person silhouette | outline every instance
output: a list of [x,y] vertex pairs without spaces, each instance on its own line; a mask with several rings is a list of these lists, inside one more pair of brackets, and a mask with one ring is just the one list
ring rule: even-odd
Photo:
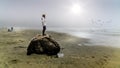
[[11,27],[11,33],[13,31],[13,27]]
[[46,22],[45,18],[46,20],[46,15],[44,14],[42,14],[42,18],[41,18],[43,30],[42,29],[42,34],[43,36],[47,34],[45,34],[46,28]]

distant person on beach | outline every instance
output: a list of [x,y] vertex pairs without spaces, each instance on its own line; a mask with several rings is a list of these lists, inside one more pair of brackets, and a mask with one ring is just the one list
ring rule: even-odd
[[11,33],[13,31],[13,27],[11,27]]
[[9,30],[8,28],[8,32],[12,32],[13,31],[13,27],[12,26]]
[[41,17],[43,29],[42,32],[42,34],[43,36],[47,34],[45,34],[46,28],[46,19],[45,21],[46,15],[44,14],[42,14],[42,19]]

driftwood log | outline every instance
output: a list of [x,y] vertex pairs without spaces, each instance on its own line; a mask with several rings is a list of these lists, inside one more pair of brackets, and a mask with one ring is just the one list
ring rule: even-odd
[[60,48],[60,47],[58,43],[53,39],[51,39],[53,38],[48,35],[47,36],[37,35],[36,35],[30,42],[30,43],[27,49],[27,55],[30,55],[34,53],[38,54],[42,54],[53,55],[57,55],[58,52],[59,54]]

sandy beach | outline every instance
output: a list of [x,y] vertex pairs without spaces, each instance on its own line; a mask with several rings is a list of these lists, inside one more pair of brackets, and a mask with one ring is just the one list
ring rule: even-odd
[[1,30],[0,33],[0,68],[69,68],[67,67],[72,68],[120,68],[120,57],[119,52],[120,54],[120,49],[118,48],[108,47],[104,46],[86,45],[84,45],[88,43],[89,39],[76,37],[65,33],[60,33],[51,31],[47,31],[47,34],[51,35],[60,45],[61,48],[64,48],[59,52],[65,55],[64,56],[59,58],[55,58],[54,56],[41,55],[33,54],[29,56],[26,55],[27,49],[29,43],[32,38],[33,37],[37,34],[41,34],[41,31],[37,30],[26,30],[18,31],[8,32],[5,30]]

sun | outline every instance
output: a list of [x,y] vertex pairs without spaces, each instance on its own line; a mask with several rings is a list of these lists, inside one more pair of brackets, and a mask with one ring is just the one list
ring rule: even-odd
[[71,12],[75,14],[78,14],[82,12],[82,9],[80,5],[78,4],[73,4],[71,8],[70,9]]

